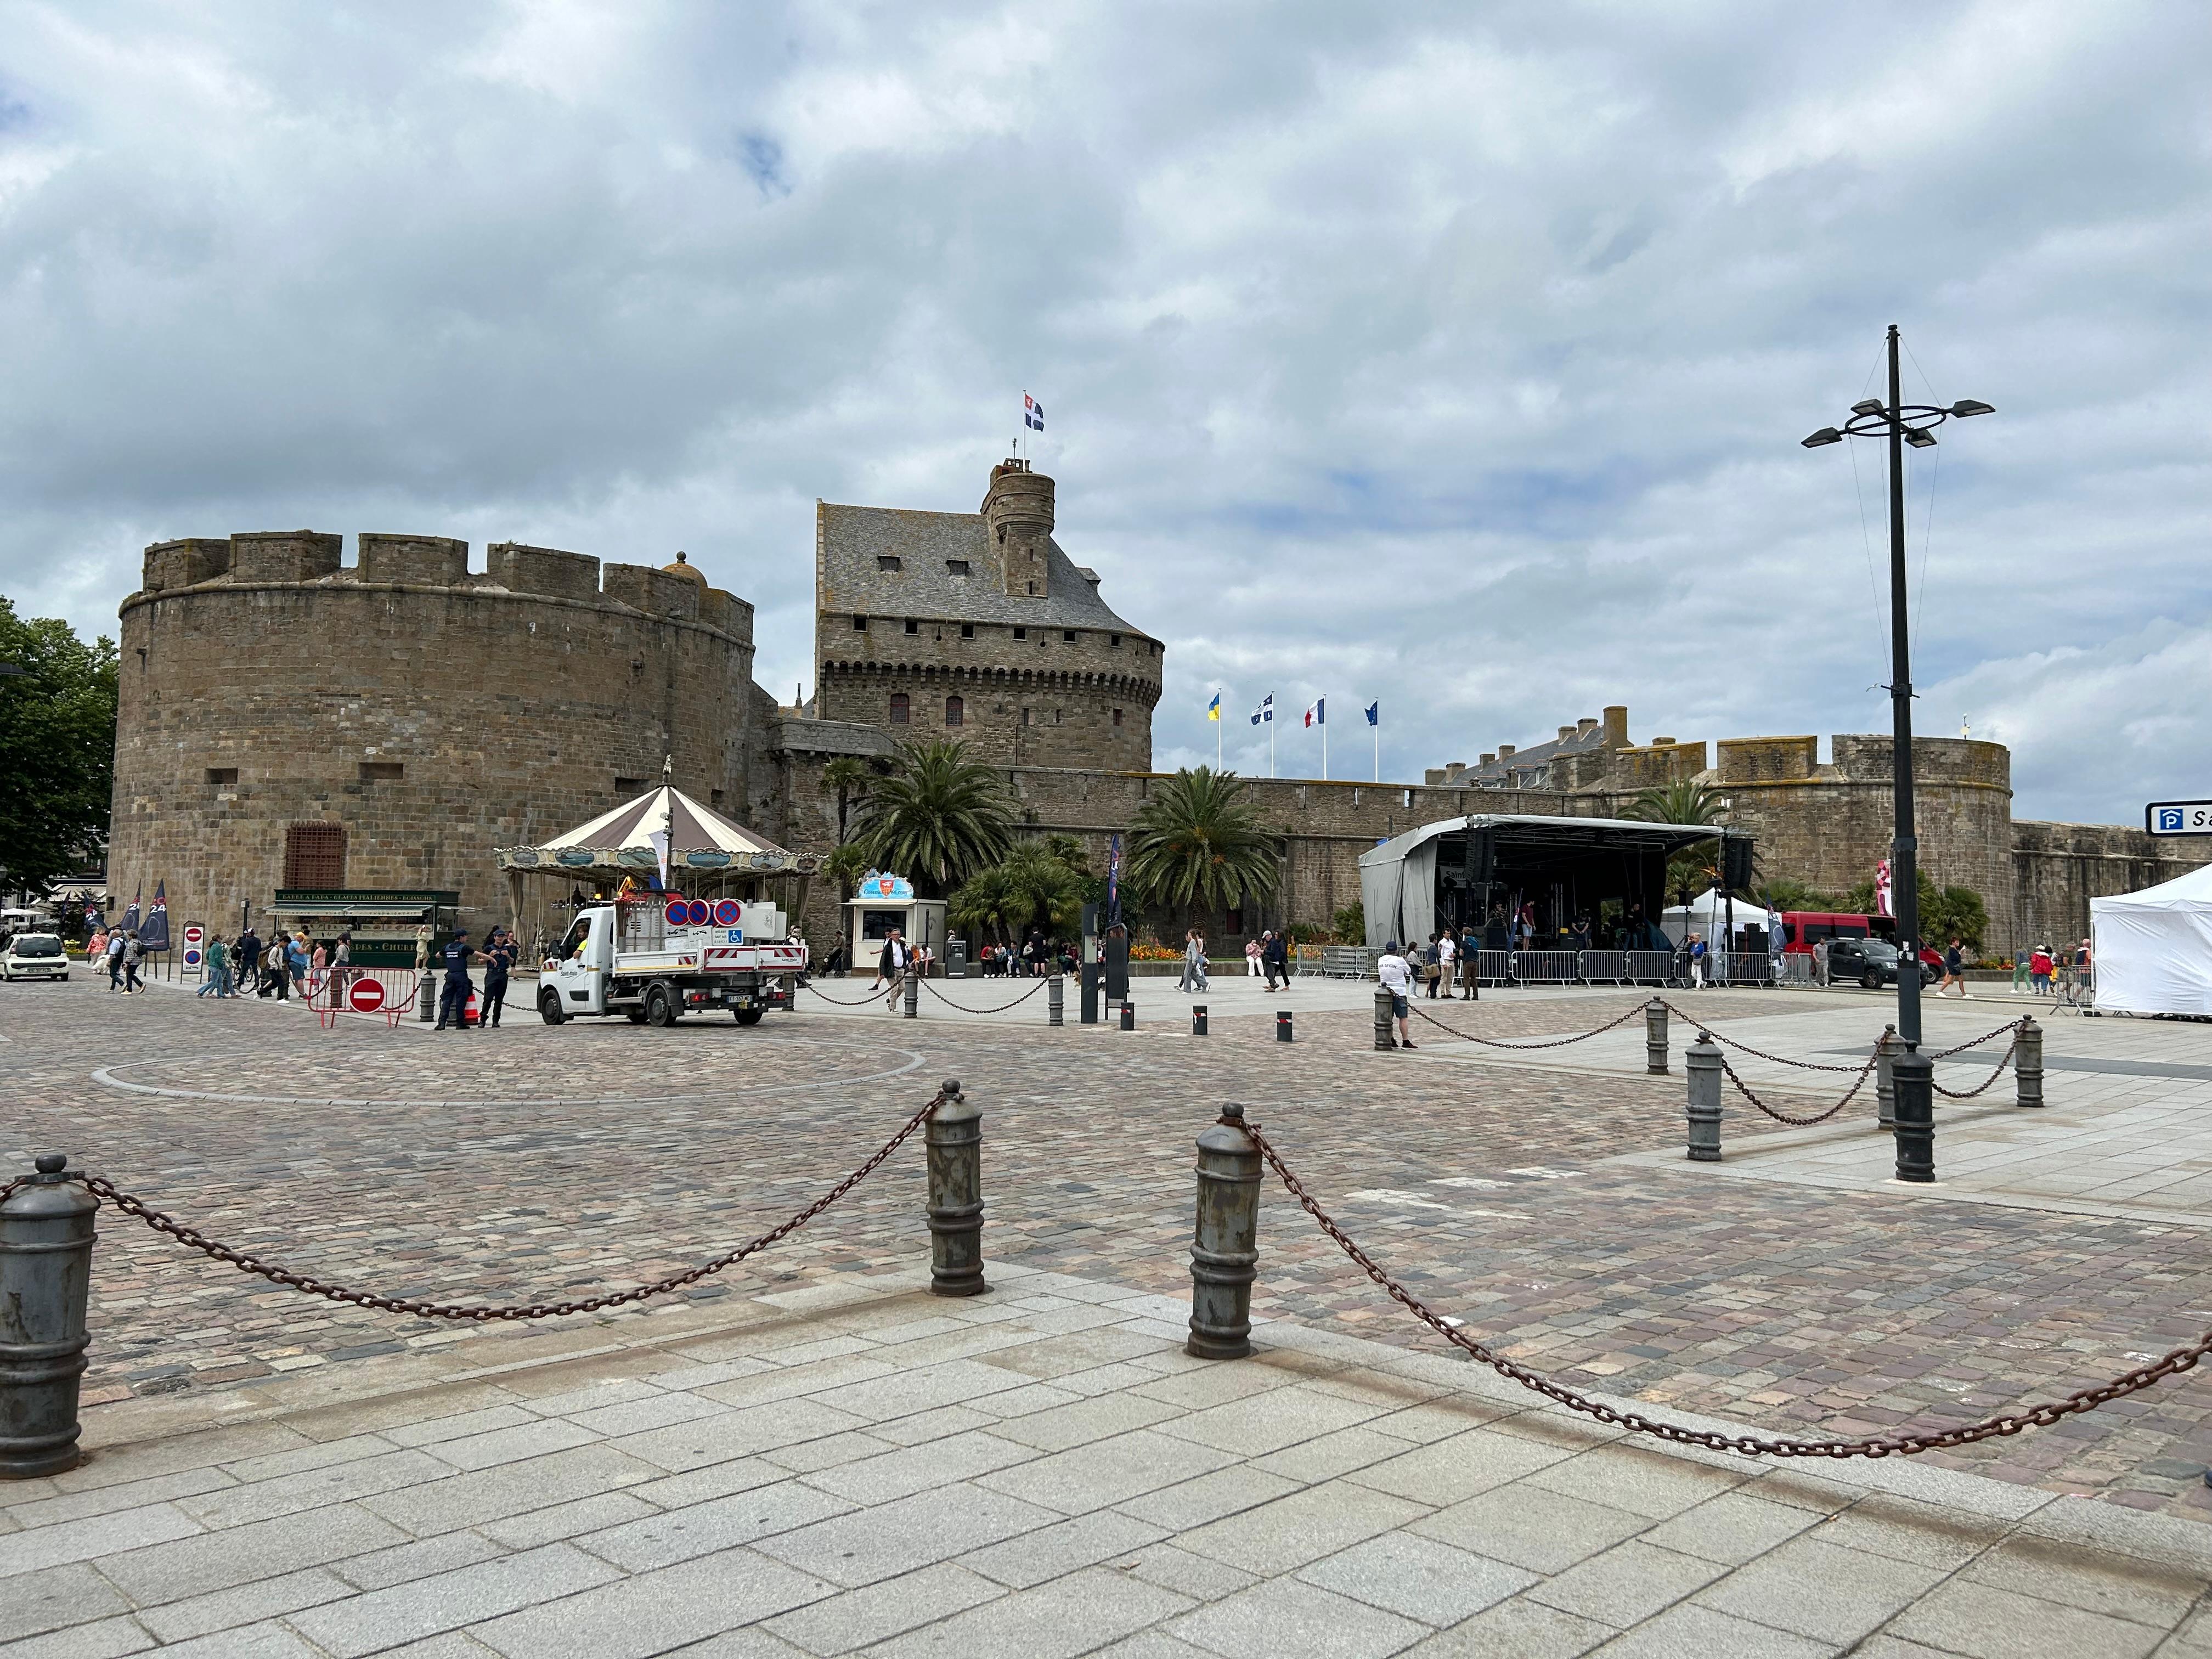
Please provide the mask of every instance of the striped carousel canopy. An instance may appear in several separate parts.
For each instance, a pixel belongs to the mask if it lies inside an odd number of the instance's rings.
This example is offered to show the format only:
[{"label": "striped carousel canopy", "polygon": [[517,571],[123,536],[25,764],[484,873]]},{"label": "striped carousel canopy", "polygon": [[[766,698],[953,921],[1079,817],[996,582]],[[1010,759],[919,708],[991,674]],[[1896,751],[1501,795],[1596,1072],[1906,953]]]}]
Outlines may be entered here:
[{"label": "striped carousel canopy", "polygon": [[810,872],[817,860],[799,857],[665,783],[575,829],[533,847],[496,849],[501,868],[554,872],[593,869],[648,870],[657,867],[659,854],[653,839],[656,831],[667,831],[669,867],[680,869]]}]

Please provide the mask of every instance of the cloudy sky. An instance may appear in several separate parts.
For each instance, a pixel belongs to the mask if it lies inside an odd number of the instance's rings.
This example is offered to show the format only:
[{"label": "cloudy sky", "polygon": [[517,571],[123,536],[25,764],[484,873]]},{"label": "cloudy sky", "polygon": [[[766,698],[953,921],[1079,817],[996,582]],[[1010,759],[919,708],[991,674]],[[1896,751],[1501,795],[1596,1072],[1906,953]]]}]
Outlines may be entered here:
[{"label": "cloudy sky", "polygon": [[[759,678],[783,696],[809,674],[813,500],[973,511],[1030,391],[1050,415],[1035,459],[1059,479],[1059,538],[1126,617],[1169,641],[1158,762],[1212,760],[1205,702],[1224,687],[1230,763],[1265,770],[1243,711],[1270,690],[1286,713],[1327,694],[1339,776],[1372,763],[1358,706],[1381,698],[1386,774],[1405,777],[1626,702],[1638,738],[1887,729],[1880,448],[1797,446],[1870,390],[1885,324],[1905,329],[1909,396],[1998,406],[1916,458],[1911,485],[1920,729],[2010,743],[2019,815],[2135,821],[2148,797],[2211,793],[2212,563],[2208,562],[2212,13],[2197,0],[1884,3],[1139,4],[0,4],[0,587],[24,610],[109,631],[149,540],[273,527],[424,532],[519,540],[658,564],[679,549],[758,606]],[[1279,732],[1278,768],[1315,775],[1318,747],[1293,726]]]}]

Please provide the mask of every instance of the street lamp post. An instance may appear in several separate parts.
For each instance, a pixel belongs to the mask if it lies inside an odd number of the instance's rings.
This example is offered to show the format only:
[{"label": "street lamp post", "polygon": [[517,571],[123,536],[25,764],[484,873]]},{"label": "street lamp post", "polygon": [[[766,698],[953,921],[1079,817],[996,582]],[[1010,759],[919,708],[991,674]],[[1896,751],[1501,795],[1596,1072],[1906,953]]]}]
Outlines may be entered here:
[{"label": "street lamp post", "polygon": [[1922,1033],[1917,849],[1914,809],[1903,465],[1904,446],[1924,448],[1936,444],[1933,428],[1946,421],[1994,412],[1991,404],[1965,398],[1950,406],[1904,405],[1901,400],[1899,329],[1892,324],[1887,336],[1887,403],[1869,398],[1854,404],[1843,428],[1825,427],[1802,441],[1808,449],[1835,444],[1848,437],[1881,437],[1887,440],[1889,508],[1894,824],[1892,871],[1899,945],[1898,1033],[1904,1048],[1893,1065],[1897,1101],[1897,1179],[1906,1182],[1933,1182],[1932,1062],[1917,1052]]}]

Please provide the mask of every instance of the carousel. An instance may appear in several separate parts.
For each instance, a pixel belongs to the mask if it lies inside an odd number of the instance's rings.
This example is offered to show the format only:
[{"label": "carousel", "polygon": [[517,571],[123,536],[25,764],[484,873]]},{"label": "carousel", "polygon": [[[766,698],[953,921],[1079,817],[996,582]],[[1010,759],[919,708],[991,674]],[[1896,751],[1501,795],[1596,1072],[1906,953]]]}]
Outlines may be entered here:
[{"label": "carousel", "polygon": [[813,854],[794,854],[675,788],[665,767],[662,785],[538,846],[494,848],[497,864],[507,878],[516,936],[532,942],[533,957],[542,959],[547,940],[559,939],[576,909],[653,889],[708,900],[727,897],[749,904],[769,903],[791,919],[803,915],[811,880],[821,860]]}]

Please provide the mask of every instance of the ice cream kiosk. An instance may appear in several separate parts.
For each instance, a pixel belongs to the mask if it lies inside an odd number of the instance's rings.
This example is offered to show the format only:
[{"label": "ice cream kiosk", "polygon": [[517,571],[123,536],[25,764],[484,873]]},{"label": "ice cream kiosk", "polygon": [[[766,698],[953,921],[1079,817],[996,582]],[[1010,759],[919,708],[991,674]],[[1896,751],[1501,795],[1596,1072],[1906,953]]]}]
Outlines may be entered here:
[{"label": "ice cream kiosk", "polygon": [[871,870],[861,878],[856,896],[848,902],[847,938],[854,969],[872,968],[892,927],[899,929],[908,946],[926,948],[940,969],[945,952],[945,902],[917,898],[910,881],[901,876]]}]

